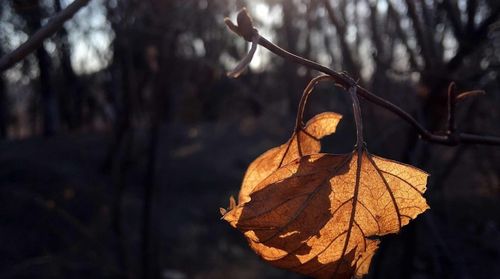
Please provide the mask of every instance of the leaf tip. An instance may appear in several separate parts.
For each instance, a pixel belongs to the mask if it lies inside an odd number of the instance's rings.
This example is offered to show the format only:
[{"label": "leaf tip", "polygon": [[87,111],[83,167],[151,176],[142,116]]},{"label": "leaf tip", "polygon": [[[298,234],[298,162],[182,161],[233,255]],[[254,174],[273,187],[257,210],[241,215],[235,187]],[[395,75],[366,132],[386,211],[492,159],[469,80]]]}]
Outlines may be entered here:
[{"label": "leaf tip", "polygon": [[236,206],[236,201],[234,197],[234,196],[231,195],[229,199],[229,205],[227,209],[220,207],[222,208],[219,208],[220,213],[222,216],[222,218],[220,219],[224,219],[224,217],[229,211],[233,210]]},{"label": "leaf tip", "polygon": [[231,210],[235,208],[236,206],[236,201],[234,197],[234,196],[231,195],[229,199],[229,210]]},{"label": "leaf tip", "polygon": [[227,210],[226,209],[221,207],[220,209],[219,207],[220,213],[222,217],[221,220],[223,217],[227,212]]}]

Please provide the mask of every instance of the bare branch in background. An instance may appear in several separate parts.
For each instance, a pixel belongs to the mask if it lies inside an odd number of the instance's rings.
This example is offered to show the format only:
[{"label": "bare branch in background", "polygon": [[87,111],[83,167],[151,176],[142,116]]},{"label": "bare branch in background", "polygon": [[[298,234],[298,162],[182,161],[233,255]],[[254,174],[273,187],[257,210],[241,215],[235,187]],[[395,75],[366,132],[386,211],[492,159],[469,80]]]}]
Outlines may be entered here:
[{"label": "bare branch in background", "polygon": [[351,51],[352,51],[346,39],[347,28],[346,27],[346,23],[336,15],[335,11],[328,0],[324,0],[323,3],[327,11],[328,16],[330,20],[335,27],[338,35],[340,47],[341,47],[342,51],[345,55],[344,59],[345,59],[347,70],[357,77],[360,77],[360,71],[359,66],[354,57]]},{"label": "bare branch in background", "polygon": [[414,70],[419,70],[420,68],[416,58],[417,56],[414,49],[410,47],[409,43],[408,45],[409,40],[407,32],[404,31],[401,25],[401,19],[399,14],[395,9],[390,1],[387,2],[388,6],[388,16],[391,17],[394,22],[397,36],[399,37],[401,42],[405,47],[408,54],[410,64]]},{"label": "bare branch in background", "polygon": [[488,36],[488,32],[490,25],[494,23],[500,16],[500,5],[497,5],[491,12],[488,17],[481,22],[478,27],[474,29],[471,33],[467,33],[466,40],[475,43],[461,43],[457,52],[455,56],[447,63],[446,67],[448,71],[455,71],[461,64],[464,59],[476,49],[477,45],[482,44],[487,40]]},{"label": "bare branch in background", "polygon": [[63,10],[50,19],[48,23],[40,29],[25,42],[10,53],[5,55],[0,58],[0,72],[3,72],[22,60],[28,55],[42,45],[43,41],[57,32],[67,20],[71,19],[81,8],[88,4],[90,0],[76,0]]},{"label": "bare branch in background", "polygon": [[[338,85],[344,88],[356,87],[358,95],[362,97],[366,100],[379,106],[391,112],[404,120],[414,128],[424,140],[435,143],[453,146],[461,144],[473,144],[500,145],[500,137],[465,133],[460,133],[455,131],[451,133],[449,131],[445,134],[434,133],[428,130],[412,116],[401,108],[385,99],[378,96],[358,85],[356,81],[344,73],[340,73],[322,65],[289,52],[274,44],[258,34],[258,30],[252,25],[251,21],[246,21],[244,25],[235,25],[231,23],[229,26],[231,30],[242,37],[247,41],[251,41],[253,36],[258,36],[258,43],[265,48],[277,55],[285,59],[290,61],[331,76]],[[246,10],[241,10],[238,16],[244,14],[249,17]]]},{"label": "bare branch in background", "polygon": [[460,12],[458,6],[458,4],[454,1],[448,0],[444,0],[439,7],[443,8],[445,10],[453,28],[453,32],[455,36],[457,39],[461,39],[463,36],[463,32],[462,23],[460,19]]},{"label": "bare branch in background", "polygon": [[477,0],[468,0],[467,3],[467,21],[466,32],[468,33],[472,33],[475,27],[475,22],[474,22],[477,10]]},{"label": "bare branch in background", "polygon": [[411,19],[413,28],[415,30],[415,34],[422,53],[422,57],[424,58],[424,68],[428,69],[432,68],[433,64],[437,62],[432,59],[433,55],[432,55],[430,46],[430,42],[428,42],[426,34],[419,16],[418,15],[416,6],[414,1],[410,0],[406,0],[407,10],[408,8],[408,14]]}]

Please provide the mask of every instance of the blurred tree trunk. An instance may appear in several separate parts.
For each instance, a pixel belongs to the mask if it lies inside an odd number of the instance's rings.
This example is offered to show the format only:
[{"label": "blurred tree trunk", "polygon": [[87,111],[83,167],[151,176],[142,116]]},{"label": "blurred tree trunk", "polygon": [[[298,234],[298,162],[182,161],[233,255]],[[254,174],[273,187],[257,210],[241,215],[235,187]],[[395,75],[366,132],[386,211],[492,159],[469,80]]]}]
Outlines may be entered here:
[{"label": "blurred tree trunk", "polygon": [[110,172],[112,179],[114,192],[112,210],[112,225],[116,238],[118,266],[124,273],[125,278],[136,278],[134,267],[128,247],[127,234],[124,230],[123,223],[124,218],[123,213],[123,198],[125,193],[126,183],[126,175],[128,170],[131,153],[133,132],[131,126],[131,118],[132,108],[131,93],[134,89],[134,78],[132,70],[131,55],[130,47],[126,42],[126,37],[129,30],[127,25],[122,22],[122,15],[125,19],[133,5],[127,5],[123,2],[119,2],[116,7],[111,6],[109,1],[105,3],[107,17],[110,21],[115,37],[111,46],[113,53],[113,59],[109,69],[109,73],[111,77],[109,92],[110,98],[114,109],[112,134],[103,168],[105,172]]},{"label": "blurred tree trunk", "polygon": [[[51,59],[44,46],[42,45],[36,50],[35,55],[37,62],[39,73],[39,86],[41,101],[43,120],[43,124],[42,131],[44,136],[48,136],[52,135],[57,131],[59,124],[59,119],[56,95],[54,93],[51,82],[51,71],[52,67],[51,63]],[[42,14],[42,8],[39,0],[13,0],[14,8],[19,15],[26,21],[29,34],[32,34],[41,28]]]},{"label": "blurred tree trunk", "polygon": [[[345,66],[345,70],[352,76],[357,79],[357,78],[361,78],[360,70],[360,66],[356,60],[357,53],[357,49],[351,47],[347,41],[347,21],[344,15],[343,17],[341,13],[337,13],[335,9],[332,6],[329,0],[323,0],[323,4],[327,12],[328,17],[334,27],[335,27],[337,34],[338,43],[342,54],[343,64]],[[347,5],[343,0],[342,5]]]},{"label": "blurred tree trunk", "polygon": [[[71,64],[70,53],[70,47],[68,39],[68,32],[64,26],[57,34],[58,45],[62,74],[64,78],[64,88],[60,98],[61,102],[60,105],[61,111],[67,123],[69,129],[72,130],[79,128],[82,124],[83,89],[78,77],[75,73]],[[61,11],[62,7],[62,0],[55,0],[54,3],[55,10],[57,13]]]},{"label": "blurred tree trunk", "polygon": [[128,278],[136,278],[128,256],[126,234],[123,230],[123,224],[122,220],[123,216],[122,200],[125,192],[126,182],[126,176],[132,145],[131,110],[131,94],[134,78],[131,67],[130,52],[123,44],[123,34],[120,28],[115,29],[116,38],[113,46],[114,54],[116,59],[111,66],[112,75],[114,75],[114,81],[112,90],[116,107],[116,119],[113,131],[113,139],[111,140],[105,167],[110,169],[113,177],[115,192],[113,210],[113,225],[118,241],[118,254],[120,265],[126,272]]},{"label": "blurred tree trunk", "polygon": [[[7,137],[8,116],[7,107],[7,97],[6,86],[4,76],[4,72],[0,73],[0,139],[3,139]],[[3,45],[1,43],[0,45],[0,57],[3,57],[4,53]],[[3,5],[0,5],[0,14],[3,13],[3,9],[4,9]]]},{"label": "blurred tree trunk", "polygon": [[181,63],[176,57],[178,37],[182,34],[180,30],[173,30],[159,38],[159,46],[155,46],[159,51],[157,56],[148,57],[149,62],[158,61],[158,66],[152,65],[148,65],[153,78],[153,97],[150,101],[151,109],[151,125],[149,133],[149,138],[147,156],[147,162],[145,178],[143,213],[142,249],[143,257],[142,261],[143,274],[143,278],[160,278],[157,244],[158,244],[158,230],[155,225],[161,222],[155,219],[155,201],[154,197],[158,196],[158,185],[156,183],[157,174],[156,170],[160,144],[160,130],[161,124],[168,121],[169,113],[168,109],[169,105],[169,97],[175,80],[177,79],[175,71],[172,71],[172,67]]},{"label": "blurred tree trunk", "polygon": [[[7,138],[8,117],[7,104],[7,98],[6,85],[5,83],[4,72],[0,73],[0,139],[1,139]],[[3,45],[1,43],[0,45],[0,57],[3,57],[4,53]],[[4,8],[3,5],[0,5],[0,14],[2,13]]]},{"label": "blurred tree trunk", "polygon": [[[8,116],[7,105],[7,97],[6,86],[5,82],[4,75],[3,73],[0,73],[0,139],[8,138],[7,137]],[[0,57],[3,56],[3,50],[1,44],[0,47]]]},{"label": "blurred tree trunk", "polygon": [[[285,0],[282,7],[283,13],[284,43],[285,48],[292,52],[292,53],[299,54],[298,43],[300,31],[296,27],[295,23],[299,16],[297,12],[297,8],[292,0]],[[302,86],[299,81],[298,70],[298,65],[284,61],[282,71],[283,75],[283,79],[287,81],[285,86],[288,97],[289,113],[293,114],[296,110],[299,102],[299,97],[300,89]]]},{"label": "blurred tree trunk", "polygon": [[50,73],[51,65],[50,58],[48,54],[42,46],[36,52],[36,57],[38,62],[38,66],[40,75],[40,87],[42,107],[43,119],[43,136],[51,136],[56,132],[58,124],[57,118],[57,107],[55,98],[51,84]]}]

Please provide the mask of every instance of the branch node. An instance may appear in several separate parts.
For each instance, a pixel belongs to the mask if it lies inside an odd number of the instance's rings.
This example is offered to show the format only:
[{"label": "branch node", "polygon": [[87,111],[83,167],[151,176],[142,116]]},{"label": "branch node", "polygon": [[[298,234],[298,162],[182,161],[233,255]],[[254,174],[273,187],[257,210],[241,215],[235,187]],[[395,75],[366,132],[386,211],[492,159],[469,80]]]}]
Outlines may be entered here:
[{"label": "branch node", "polygon": [[234,24],[229,18],[225,18],[224,21],[228,28],[235,33],[240,36],[244,38],[247,42],[252,42],[254,37],[258,34],[258,30],[254,27],[252,18],[247,12],[246,8],[242,8],[238,13],[237,18],[237,25]]}]

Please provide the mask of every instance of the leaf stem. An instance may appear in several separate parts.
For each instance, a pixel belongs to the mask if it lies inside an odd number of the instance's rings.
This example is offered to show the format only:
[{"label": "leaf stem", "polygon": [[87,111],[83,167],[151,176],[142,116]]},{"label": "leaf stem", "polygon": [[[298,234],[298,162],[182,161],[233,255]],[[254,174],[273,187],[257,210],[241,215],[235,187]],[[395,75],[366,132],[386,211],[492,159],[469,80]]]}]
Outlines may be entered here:
[{"label": "leaf stem", "polygon": [[355,121],[357,135],[356,144],[358,151],[363,148],[364,142],[363,131],[363,127],[361,111],[358,96],[357,98],[356,86],[353,86],[348,89],[349,92],[352,100],[353,110],[354,117]]},{"label": "leaf stem", "polygon": [[[348,89],[348,91],[352,99],[353,107],[353,111],[355,122],[357,135],[356,146],[356,170],[355,183],[352,201],[352,209],[349,221],[348,229],[346,234],[346,238],[344,244],[341,255],[342,259],[346,254],[355,220],[360,186],[363,155],[364,148],[363,131],[361,112],[356,90],[356,86],[353,86]],[[338,263],[334,272],[334,276],[338,274],[338,271],[340,267],[340,263]]]},{"label": "leaf stem", "polygon": [[330,80],[333,78],[328,75],[322,75],[312,79],[308,84],[304,90],[299,103],[298,108],[296,119],[296,123],[294,132],[294,136],[296,137],[298,148],[299,155],[302,156],[302,149],[299,135],[300,131],[304,130],[304,125],[303,118],[306,104],[309,96],[312,92],[315,86],[320,82],[324,80]]},{"label": "leaf stem", "polygon": [[331,76],[327,75],[320,75],[320,76],[313,78],[308,84],[304,90],[300,100],[297,113],[296,124],[295,130],[298,132],[298,130],[302,129],[304,125],[303,118],[306,104],[310,95],[317,84],[322,81],[326,80],[330,80],[334,79]]}]

